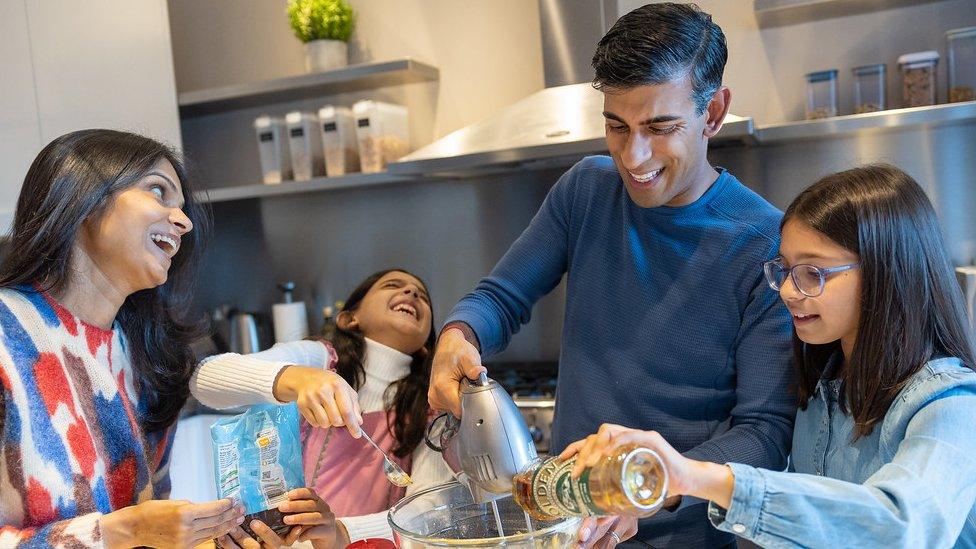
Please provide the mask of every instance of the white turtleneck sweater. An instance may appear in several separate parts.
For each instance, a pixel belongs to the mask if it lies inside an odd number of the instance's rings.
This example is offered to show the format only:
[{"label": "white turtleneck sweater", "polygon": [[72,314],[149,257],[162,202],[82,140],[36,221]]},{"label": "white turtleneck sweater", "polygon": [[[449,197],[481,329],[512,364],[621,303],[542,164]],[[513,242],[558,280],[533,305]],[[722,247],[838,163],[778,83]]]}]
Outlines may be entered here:
[{"label": "white turtleneck sweater", "polygon": [[[262,403],[278,403],[273,394],[274,381],[282,369],[289,365],[298,365],[327,368],[334,358],[331,349],[319,342],[305,340],[278,344],[268,350],[249,355],[230,353],[210,357],[201,362],[191,380],[190,386],[192,394],[203,404],[212,408],[219,409]],[[389,385],[401,379],[409,373],[411,356],[367,338],[364,362],[365,379],[358,391],[358,400],[363,414],[386,410],[384,395]],[[414,482],[407,489],[407,496],[454,478],[440,455],[421,444],[413,451],[410,475]],[[385,512],[355,517],[344,517],[340,519],[348,532],[351,542],[362,539],[379,537],[392,539],[392,532],[388,524]]]}]

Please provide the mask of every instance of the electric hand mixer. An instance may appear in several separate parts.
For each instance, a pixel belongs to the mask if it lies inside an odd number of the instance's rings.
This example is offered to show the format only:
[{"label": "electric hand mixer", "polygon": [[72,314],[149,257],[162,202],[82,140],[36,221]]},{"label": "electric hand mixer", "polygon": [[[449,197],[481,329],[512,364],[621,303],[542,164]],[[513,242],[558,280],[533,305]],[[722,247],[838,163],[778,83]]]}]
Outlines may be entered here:
[{"label": "electric hand mixer", "polygon": [[460,399],[462,417],[458,419],[449,413],[444,415],[446,424],[439,437],[439,445],[430,440],[431,432],[440,417],[432,422],[427,431],[427,444],[433,449],[441,452],[446,462],[461,482],[468,486],[476,503],[483,503],[511,495],[513,477],[537,458],[535,446],[524,419],[508,393],[495,381],[490,379],[482,372],[477,380],[466,380],[462,383]]}]

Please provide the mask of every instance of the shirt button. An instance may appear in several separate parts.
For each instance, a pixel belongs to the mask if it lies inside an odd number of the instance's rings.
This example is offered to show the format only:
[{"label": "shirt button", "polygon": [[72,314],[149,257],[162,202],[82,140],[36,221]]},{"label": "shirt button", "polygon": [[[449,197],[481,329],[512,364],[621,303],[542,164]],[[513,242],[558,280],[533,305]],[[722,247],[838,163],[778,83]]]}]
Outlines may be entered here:
[{"label": "shirt button", "polygon": [[740,523],[737,523],[732,526],[732,529],[735,533],[740,534],[744,533],[746,530],[746,526]]}]

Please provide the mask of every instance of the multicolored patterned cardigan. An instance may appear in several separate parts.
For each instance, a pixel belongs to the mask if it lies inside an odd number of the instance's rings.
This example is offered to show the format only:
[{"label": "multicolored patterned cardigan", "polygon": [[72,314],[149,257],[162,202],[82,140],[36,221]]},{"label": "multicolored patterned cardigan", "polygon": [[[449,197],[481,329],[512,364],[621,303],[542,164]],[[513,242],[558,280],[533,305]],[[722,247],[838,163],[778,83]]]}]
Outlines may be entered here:
[{"label": "multicolored patterned cardigan", "polygon": [[175,425],[162,432],[145,433],[140,421],[144,414],[124,338],[118,323],[109,331],[80,321],[48,295],[26,287],[0,289],[0,436],[0,547],[102,547],[98,523],[103,514],[147,500],[165,498],[169,492],[168,461]]}]

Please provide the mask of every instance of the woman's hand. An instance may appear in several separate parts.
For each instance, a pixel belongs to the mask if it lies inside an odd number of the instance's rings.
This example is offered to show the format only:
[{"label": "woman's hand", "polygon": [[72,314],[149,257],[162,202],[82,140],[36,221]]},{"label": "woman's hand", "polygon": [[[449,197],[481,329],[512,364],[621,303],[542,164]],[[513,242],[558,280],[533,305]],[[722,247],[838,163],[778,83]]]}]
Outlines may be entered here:
[{"label": "woman's hand", "polygon": [[321,549],[344,548],[349,542],[348,535],[341,523],[337,521],[329,506],[311,488],[300,488],[287,493],[289,500],[278,505],[278,510],[285,514],[284,523],[293,526],[283,538],[261,521],[255,520],[250,523],[251,530],[260,537],[260,542],[251,538],[239,528],[218,540],[220,546],[227,549],[239,549],[277,548],[283,546],[289,546],[297,542],[311,541],[314,547]]},{"label": "woman's hand", "polygon": [[296,402],[299,411],[311,425],[323,428],[345,426],[354,438],[359,438],[362,415],[357,393],[343,378],[334,372],[312,367],[291,365],[284,368],[276,379],[273,390],[275,398],[282,402]]},{"label": "woman's hand", "polygon": [[632,444],[648,448],[656,452],[664,464],[668,474],[668,496],[688,495],[710,500],[725,508],[729,506],[734,486],[734,478],[730,468],[724,465],[687,459],[665,441],[663,437],[655,431],[644,431],[611,424],[603,424],[597,433],[570,445],[558,456],[564,460],[576,455],[578,460],[572,472],[575,479],[585,468],[592,467],[604,456],[609,454],[618,447]]},{"label": "woman's hand", "polygon": [[151,500],[106,514],[99,521],[100,531],[106,546],[111,548],[140,546],[161,547],[193,547],[205,541],[223,536],[243,522],[244,511],[228,499],[199,504],[180,500]]}]

